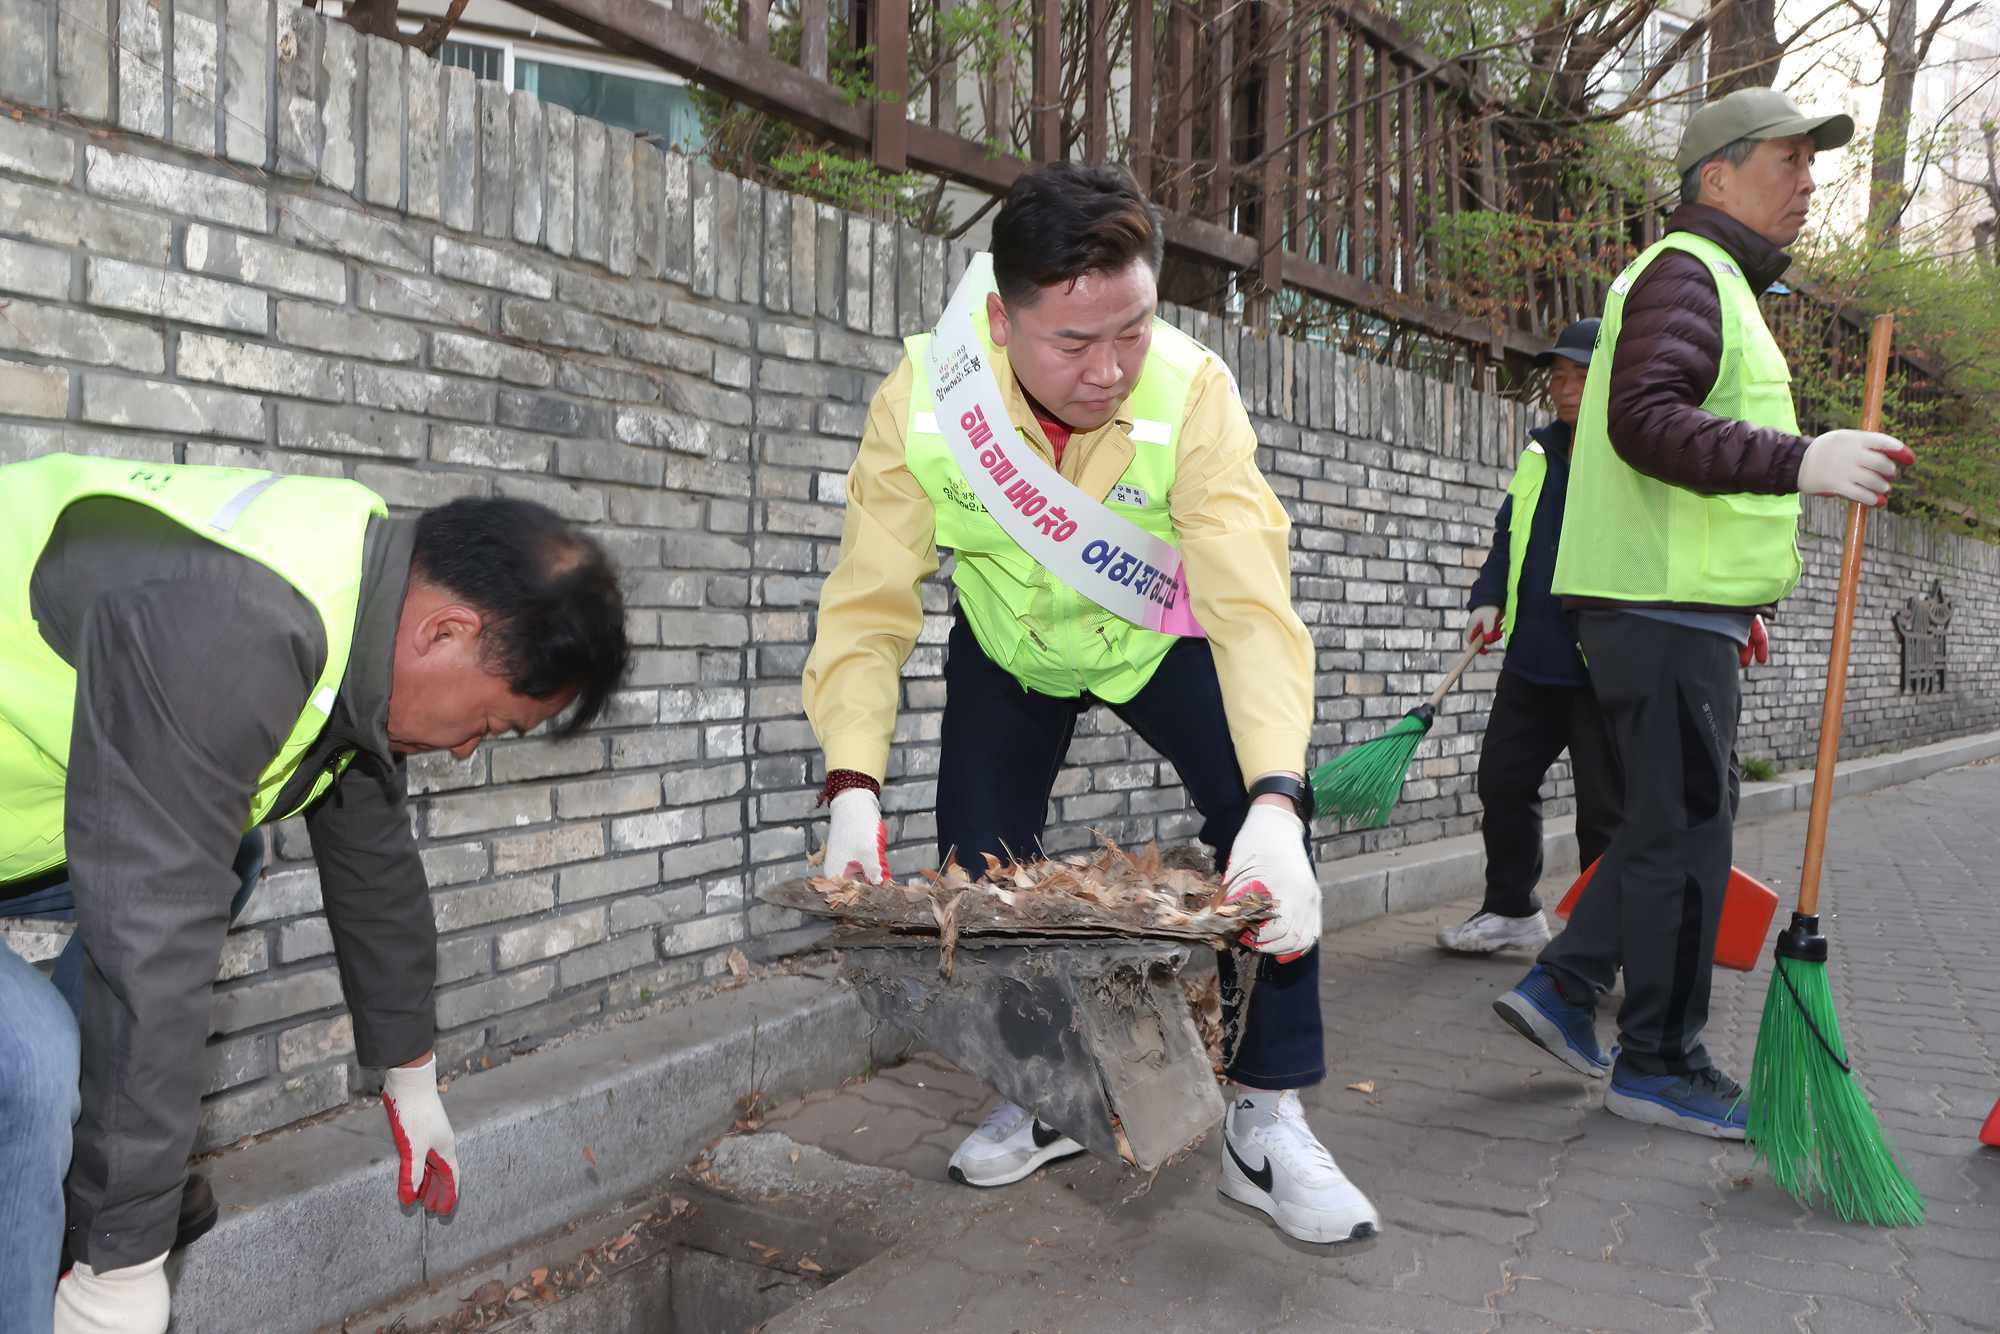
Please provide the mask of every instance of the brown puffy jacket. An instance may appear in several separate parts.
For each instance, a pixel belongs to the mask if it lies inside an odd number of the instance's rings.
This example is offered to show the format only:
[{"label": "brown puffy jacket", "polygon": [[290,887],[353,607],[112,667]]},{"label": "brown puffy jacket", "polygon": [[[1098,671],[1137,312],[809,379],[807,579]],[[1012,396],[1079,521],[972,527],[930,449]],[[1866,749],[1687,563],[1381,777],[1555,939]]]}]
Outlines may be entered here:
[{"label": "brown puffy jacket", "polygon": [[[1613,363],[1608,405],[1608,430],[1615,451],[1630,467],[1653,478],[1705,494],[1735,493],[1786,494],[1797,491],[1797,469],[1810,439],[1707,413],[1700,408],[1715,384],[1723,351],[1720,300],[1708,265],[1684,251],[1661,252],[1626,296]],[[1718,209],[1696,203],[1679,207],[1670,217],[1666,232],[1686,231],[1721,245],[1737,262],[1753,292],[1763,293],[1790,265],[1790,257],[1753,230]]]}]

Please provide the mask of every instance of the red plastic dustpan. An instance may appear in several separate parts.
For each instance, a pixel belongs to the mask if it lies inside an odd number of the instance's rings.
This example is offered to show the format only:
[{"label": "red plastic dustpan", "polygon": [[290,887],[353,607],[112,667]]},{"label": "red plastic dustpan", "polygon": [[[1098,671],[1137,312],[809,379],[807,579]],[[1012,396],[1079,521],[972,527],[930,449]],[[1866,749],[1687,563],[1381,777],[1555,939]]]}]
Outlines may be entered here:
[{"label": "red plastic dustpan", "polygon": [[[1762,956],[1769,929],[1780,900],[1774,890],[1737,868],[1731,868],[1713,959],[1717,965],[1745,972],[1753,971]],[[1599,864],[1593,862],[1577,879],[1554,911],[1566,920]]]}]

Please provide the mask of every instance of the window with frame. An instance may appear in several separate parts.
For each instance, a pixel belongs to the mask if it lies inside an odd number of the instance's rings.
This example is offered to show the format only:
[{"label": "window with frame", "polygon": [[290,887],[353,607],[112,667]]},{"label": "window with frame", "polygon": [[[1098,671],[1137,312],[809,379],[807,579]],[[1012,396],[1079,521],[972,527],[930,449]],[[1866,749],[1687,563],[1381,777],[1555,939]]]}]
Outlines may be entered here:
[{"label": "window with frame", "polygon": [[537,59],[517,58],[514,64],[514,87],[534,93],[545,103],[562,106],[581,115],[643,135],[659,145],[691,153],[700,152],[707,146],[699,115],[686,86]]},{"label": "window with frame", "polygon": [[440,62],[445,65],[465,68],[471,71],[476,78],[504,82],[505,52],[503,48],[447,39],[439,53]]}]

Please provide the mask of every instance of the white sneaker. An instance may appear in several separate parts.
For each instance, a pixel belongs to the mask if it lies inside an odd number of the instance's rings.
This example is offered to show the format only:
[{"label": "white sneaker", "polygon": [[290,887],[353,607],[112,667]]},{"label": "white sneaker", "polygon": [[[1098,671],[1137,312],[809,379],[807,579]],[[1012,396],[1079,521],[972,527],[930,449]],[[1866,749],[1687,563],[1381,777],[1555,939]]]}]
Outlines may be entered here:
[{"label": "white sneaker", "polygon": [[1518,918],[1481,911],[1463,923],[1447,926],[1439,931],[1437,939],[1440,946],[1451,951],[1473,953],[1489,953],[1508,948],[1538,949],[1550,941],[1551,933],[1541,912]]},{"label": "white sneaker", "polygon": [[1380,1219],[1372,1203],[1346,1177],[1308,1125],[1296,1091],[1282,1092],[1274,1121],[1241,1135],[1235,1129],[1242,1099],[1234,1099],[1223,1123],[1223,1163],[1217,1189],[1225,1196],[1268,1214],[1281,1232],[1303,1241],[1326,1244],[1360,1240],[1377,1235]]},{"label": "white sneaker", "polygon": [[1003,1100],[951,1157],[947,1173],[953,1181],[977,1187],[996,1187],[1022,1180],[1045,1163],[1084,1152],[1084,1147],[1054,1128],[1047,1126],[1018,1105]]}]

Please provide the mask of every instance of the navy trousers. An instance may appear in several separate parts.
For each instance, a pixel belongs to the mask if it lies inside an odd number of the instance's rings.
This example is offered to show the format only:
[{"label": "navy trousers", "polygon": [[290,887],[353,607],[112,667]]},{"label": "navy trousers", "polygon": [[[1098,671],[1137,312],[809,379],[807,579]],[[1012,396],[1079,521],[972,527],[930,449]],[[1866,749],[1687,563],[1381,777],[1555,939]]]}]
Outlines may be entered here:
[{"label": "navy trousers", "polygon": [[[1099,702],[1091,697],[1055,697],[1030,690],[987,657],[961,613],[948,640],[936,819],[940,862],[950,854],[971,872],[984,868],[983,854],[1024,859],[1038,856],[1053,786],[1064,761],[1078,715]],[[1250,804],[1235,754],[1210,646],[1204,639],[1180,639],[1147,684],[1130,702],[1105,705],[1172,763],[1204,823],[1199,835],[1221,870]],[[1218,951],[1226,1024],[1232,1032],[1242,999],[1237,960],[1254,960],[1256,974],[1228,1078],[1247,1087],[1277,1090],[1313,1086],[1325,1078],[1324,1043],[1318,992],[1318,945],[1299,958],[1282,965],[1271,955]]]}]

